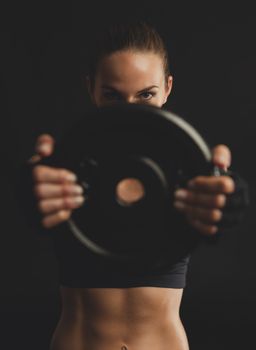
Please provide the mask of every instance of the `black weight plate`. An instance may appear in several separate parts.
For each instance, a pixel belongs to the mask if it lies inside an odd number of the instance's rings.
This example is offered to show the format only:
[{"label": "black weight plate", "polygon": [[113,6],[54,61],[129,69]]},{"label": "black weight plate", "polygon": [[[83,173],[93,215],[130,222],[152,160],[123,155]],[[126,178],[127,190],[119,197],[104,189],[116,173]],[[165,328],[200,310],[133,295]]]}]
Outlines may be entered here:
[{"label": "black weight plate", "polygon": [[[83,186],[88,198],[80,209],[75,210],[69,223],[72,232],[83,244],[96,253],[127,264],[158,265],[169,263],[186,255],[196,245],[197,235],[192,235],[182,216],[173,209],[173,193],[179,184],[197,175],[209,173],[211,156],[208,145],[202,137],[191,125],[181,118],[165,110],[155,107],[139,105],[120,105],[93,110],[78,122],[74,126],[66,136],[56,148],[55,156],[51,159],[52,164],[70,169],[77,174],[79,181]],[[118,182],[122,179],[127,177],[138,178],[144,185],[146,196],[140,201],[131,206],[123,206],[116,200],[115,189]]]}]

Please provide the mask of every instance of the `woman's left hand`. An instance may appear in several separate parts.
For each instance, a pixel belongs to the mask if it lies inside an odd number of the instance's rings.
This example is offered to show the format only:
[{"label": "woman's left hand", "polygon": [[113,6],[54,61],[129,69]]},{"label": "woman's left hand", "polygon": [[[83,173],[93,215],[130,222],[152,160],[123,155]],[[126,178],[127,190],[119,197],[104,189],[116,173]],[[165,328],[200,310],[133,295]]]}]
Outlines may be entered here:
[{"label": "woman's left hand", "polygon": [[[178,189],[175,193],[174,207],[179,211],[184,213],[190,225],[196,229],[201,233],[208,236],[216,234],[218,230],[217,224],[222,219],[222,209],[224,208],[226,201],[226,195],[234,192],[235,188],[235,184],[232,178],[228,176],[198,176],[190,180],[186,189]],[[231,153],[228,147],[224,145],[218,145],[213,150],[213,163],[224,170],[228,169],[231,163]]]}]

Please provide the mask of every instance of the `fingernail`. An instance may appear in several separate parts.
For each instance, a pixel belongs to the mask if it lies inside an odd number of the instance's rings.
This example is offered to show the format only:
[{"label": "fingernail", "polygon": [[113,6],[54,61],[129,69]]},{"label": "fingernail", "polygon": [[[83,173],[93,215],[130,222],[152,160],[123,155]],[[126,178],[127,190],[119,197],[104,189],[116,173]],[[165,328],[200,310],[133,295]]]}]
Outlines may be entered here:
[{"label": "fingernail", "polygon": [[38,152],[41,153],[50,153],[52,150],[52,146],[48,143],[44,143],[40,145],[37,147]]},{"label": "fingernail", "polygon": [[217,233],[218,229],[218,227],[216,226],[212,226],[211,229],[211,234],[213,234]]},{"label": "fingernail", "polygon": [[216,212],[217,212],[216,219],[217,222],[220,221],[223,215],[222,211],[217,209]]},{"label": "fingernail", "polygon": [[187,191],[183,189],[178,189],[180,190],[175,191],[174,195],[176,199],[183,199],[187,198],[188,194],[188,193]]},{"label": "fingernail", "polygon": [[77,194],[82,194],[83,192],[83,188],[80,186],[74,186],[74,193]]},{"label": "fingernail", "polygon": [[67,181],[69,181],[73,182],[77,181],[77,178],[75,174],[70,173],[65,176],[65,177]]},{"label": "fingernail", "polygon": [[80,196],[75,198],[74,199],[75,204],[79,205],[83,203],[85,199],[84,197]]},{"label": "fingernail", "polygon": [[174,205],[175,208],[179,210],[183,210],[185,208],[185,204],[183,202],[179,201],[175,201],[173,205]]}]

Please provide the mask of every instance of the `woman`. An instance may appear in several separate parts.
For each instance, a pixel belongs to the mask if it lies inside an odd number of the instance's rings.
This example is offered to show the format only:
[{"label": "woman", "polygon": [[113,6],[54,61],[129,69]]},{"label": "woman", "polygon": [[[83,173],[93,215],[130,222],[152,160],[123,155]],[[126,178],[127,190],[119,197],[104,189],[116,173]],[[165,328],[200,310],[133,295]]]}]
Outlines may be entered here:
[{"label": "woman", "polygon": [[[42,222],[43,226],[57,231],[53,235],[60,266],[60,289],[62,300],[62,313],[51,343],[51,350],[99,350],[128,349],[187,350],[189,347],[185,332],[179,316],[180,305],[185,284],[188,258],[181,261],[167,271],[152,275],[130,275],[119,270],[114,264],[105,262],[94,256],[83,247],[67,231],[58,229],[70,216],[73,210],[81,206],[87,196],[76,182],[76,175],[65,169],[58,169],[36,164],[39,159],[51,155],[54,150],[54,139],[49,135],[43,135],[38,138],[36,149],[38,154],[31,159],[35,166],[33,172],[34,188],[39,210],[43,217]],[[161,107],[165,104],[172,89],[173,79],[169,71],[168,56],[162,40],[158,33],[145,23],[138,23],[133,25],[113,28],[107,32],[91,60],[90,71],[87,78],[87,86],[92,102],[98,107],[119,102],[145,104]],[[222,217],[227,195],[234,191],[234,181],[229,176],[199,176],[189,182],[188,188],[176,191],[174,205],[177,210],[183,212],[190,225],[203,235],[214,236],[218,230],[218,223]],[[213,151],[213,162],[226,170],[230,165],[231,157],[228,147],[219,144]],[[124,186],[124,190],[130,185],[128,181]]]}]

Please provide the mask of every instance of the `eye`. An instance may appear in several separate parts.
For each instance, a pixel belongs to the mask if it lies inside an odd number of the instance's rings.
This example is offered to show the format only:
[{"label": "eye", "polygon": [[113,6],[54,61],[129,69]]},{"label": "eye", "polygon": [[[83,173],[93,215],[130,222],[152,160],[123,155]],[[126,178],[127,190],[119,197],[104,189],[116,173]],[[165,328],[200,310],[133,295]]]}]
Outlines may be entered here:
[{"label": "eye", "polygon": [[153,92],[144,92],[139,95],[145,100],[149,100],[155,96],[155,93]]},{"label": "eye", "polygon": [[119,94],[113,91],[114,92],[110,91],[107,91],[103,93],[103,97],[108,100],[112,101],[113,100],[120,100],[120,98]]}]

